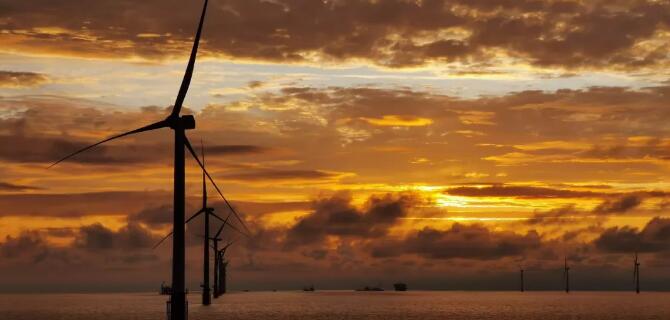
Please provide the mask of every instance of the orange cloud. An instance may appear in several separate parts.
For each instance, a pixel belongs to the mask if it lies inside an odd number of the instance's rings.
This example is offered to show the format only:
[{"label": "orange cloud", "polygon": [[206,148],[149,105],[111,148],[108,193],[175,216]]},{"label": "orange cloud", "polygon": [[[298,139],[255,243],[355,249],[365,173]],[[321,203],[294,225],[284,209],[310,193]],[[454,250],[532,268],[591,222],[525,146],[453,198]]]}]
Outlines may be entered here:
[{"label": "orange cloud", "polygon": [[380,118],[369,118],[363,117],[359,119],[365,121],[370,124],[377,126],[407,127],[416,127],[427,126],[433,123],[433,120],[427,118],[423,118],[411,116],[391,115],[385,115]]},{"label": "orange cloud", "polygon": [[49,82],[50,80],[48,76],[44,74],[29,72],[25,72],[3,71],[0,70],[0,87],[11,88],[15,88],[32,87],[41,85]]}]

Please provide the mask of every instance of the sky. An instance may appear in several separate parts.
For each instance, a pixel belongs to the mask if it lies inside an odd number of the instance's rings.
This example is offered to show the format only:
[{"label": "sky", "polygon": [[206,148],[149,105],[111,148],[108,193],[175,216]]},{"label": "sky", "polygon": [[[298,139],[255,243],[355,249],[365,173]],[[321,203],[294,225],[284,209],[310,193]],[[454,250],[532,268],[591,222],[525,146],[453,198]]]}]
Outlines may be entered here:
[{"label": "sky", "polygon": [[[192,143],[205,146],[208,170],[250,227],[249,238],[228,229],[223,233],[227,241],[236,241],[229,253],[230,287],[239,290],[299,289],[310,284],[326,289],[346,289],[401,281],[421,289],[515,290],[520,267],[526,270],[526,287],[537,290],[561,290],[564,258],[569,262],[575,290],[632,290],[634,253],[640,252],[643,290],[670,290],[670,148],[669,1],[607,0],[572,1],[496,0],[440,1],[424,0],[211,0],[195,71],[183,112],[196,117],[196,128],[187,133]],[[183,74],[201,8],[201,1],[172,0],[28,1],[0,0],[0,171],[0,291],[152,291],[170,278],[170,241],[152,250],[172,224],[172,141],[167,131],[152,132],[113,141],[47,170],[49,164],[86,145],[164,118],[171,109]],[[187,228],[187,284],[197,291],[201,277],[203,222],[196,218]],[[199,208],[202,193],[200,172],[192,158],[187,158],[187,216]],[[229,213],[210,185],[210,203],[222,217]]]}]

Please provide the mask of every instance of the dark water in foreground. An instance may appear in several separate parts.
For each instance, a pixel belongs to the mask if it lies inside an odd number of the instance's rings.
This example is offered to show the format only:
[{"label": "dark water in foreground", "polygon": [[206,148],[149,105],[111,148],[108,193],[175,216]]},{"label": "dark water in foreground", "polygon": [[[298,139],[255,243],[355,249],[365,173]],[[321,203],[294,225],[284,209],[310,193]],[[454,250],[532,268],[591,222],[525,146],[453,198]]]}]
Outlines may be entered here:
[{"label": "dark water in foreground", "polygon": [[[190,307],[189,319],[280,319],[381,319],[385,320],[404,319],[545,319],[670,319],[670,293],[643,293],[638,295],[628,292],[576,292],[569,294],[554,292],[437,292],[426,291],[382,292],[322,291],[318,292],[264,292],[232,293],[215,300],[212,306],[205,307],[200,305],[197,293],[189,295]],[[35,320],[44,319],[102,319],[106,320],[123,319],[165,319],[165,297],[153,294],[0,294],[0,319],[6,320],[23,319]]]}]

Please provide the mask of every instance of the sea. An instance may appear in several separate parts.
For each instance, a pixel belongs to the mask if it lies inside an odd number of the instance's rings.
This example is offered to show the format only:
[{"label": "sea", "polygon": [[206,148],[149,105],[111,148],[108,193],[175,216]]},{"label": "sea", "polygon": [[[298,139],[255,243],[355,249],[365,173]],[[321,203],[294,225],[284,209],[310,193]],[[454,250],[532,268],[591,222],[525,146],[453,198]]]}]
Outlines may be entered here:
[{"label": "sea", "polygon": [[[670,293],[644,292],[638,295],[632,292],[534,292],[463,292],[449,291],[365,292],[345,291],[285,292],[233,292],[214,299],[211,306],[203,306],[197,293],[189,294],[189,319],[262,320],[306,319],[317,320],[344,319],[376,319],[383,320],[406,319],[488,319],[541,320],[564,319],[604,320],[627,319],[670,319]],[[153,320],[166,319],[165,297],[154,293],[109,294],[0,294],[0,320],[38,320],[42,319],[103,320],[130,319]]]}]

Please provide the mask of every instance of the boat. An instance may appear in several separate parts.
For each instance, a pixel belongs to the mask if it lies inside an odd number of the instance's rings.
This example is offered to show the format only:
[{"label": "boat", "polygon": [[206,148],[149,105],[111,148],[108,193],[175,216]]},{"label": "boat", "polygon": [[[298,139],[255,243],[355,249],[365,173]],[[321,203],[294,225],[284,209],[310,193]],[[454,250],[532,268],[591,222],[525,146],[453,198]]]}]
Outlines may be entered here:
[{"label": "boat", "polygon": [[161,295],[171,295],[172,291],[172,290],[171,286],[166,286],[164,280],[161,284],[160,290],[159,293]]},{"label": "boat", "polygon": [[303,291],[307,292],[311,292],[315,291],[315,289],[313,285],[312,285],[308,287],[305,287],[304,286]]},{"label": "boat", "polygon": [[380,287],[373,287],[365,286],[365,287],[354,290],[357,291],[384,291],[384,289]]},{"label": "boat", "polygon": [[395,291],[407,291],[407,285],[404,283],[397,283],[393,284]]}]

